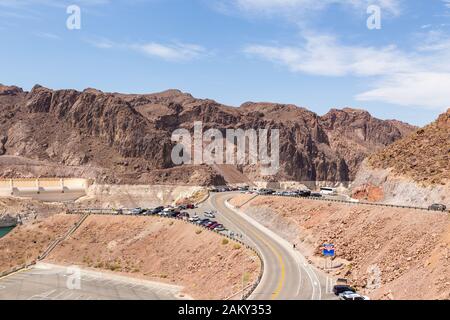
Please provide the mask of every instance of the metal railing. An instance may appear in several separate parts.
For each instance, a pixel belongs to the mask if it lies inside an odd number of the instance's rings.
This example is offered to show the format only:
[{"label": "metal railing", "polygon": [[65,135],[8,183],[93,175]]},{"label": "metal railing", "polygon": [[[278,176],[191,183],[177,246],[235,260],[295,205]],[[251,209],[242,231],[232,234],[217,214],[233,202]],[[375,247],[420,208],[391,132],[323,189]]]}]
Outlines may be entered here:
[{"label": "metal railing", "polygon": [[322,197],[316,197],[310,196],[306,197],[298,195],[281,195],[277,194],[263,195],[256,194],[256,195],[239,206],[239,208],[248,203],[254,199],[258,196],[273,196],[278,197],[299,198],[312,200],[319,201],[323,201],[341,203],[356,205],[366,205],[384,207],[399,208],[419,210],[425,211],[429,211],[437,213],[450,213],[450,208],[443,211],[435,210],[429,208],[413,206],[399,205],[380,203],[375,202],[359,201],[353,201],[345,200],[333,199]]},{"label": "metal railing", "polygon": [[33,261],[27,264],[24,264],[17,266],[5,271],[1,272],[0,273],[0,279],[7,276],[19,271],[30,268],[30,267],[35,265],[36,263],[36,261]]}]

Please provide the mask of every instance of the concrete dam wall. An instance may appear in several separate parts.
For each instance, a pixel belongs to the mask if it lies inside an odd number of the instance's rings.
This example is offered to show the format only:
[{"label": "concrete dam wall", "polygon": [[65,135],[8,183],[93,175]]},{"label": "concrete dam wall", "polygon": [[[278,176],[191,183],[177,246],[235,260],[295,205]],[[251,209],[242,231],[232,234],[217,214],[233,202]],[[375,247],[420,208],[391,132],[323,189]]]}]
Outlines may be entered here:
[{"label": "concrete dam wall", "polygon": [[16,179],[0,179],[0,196],[5,197],[13,196],[14,197],[25,197],[43,201],[72,201],[84,196],[85,196],[90,184],[89,180],[76,178],[20,178]]}]

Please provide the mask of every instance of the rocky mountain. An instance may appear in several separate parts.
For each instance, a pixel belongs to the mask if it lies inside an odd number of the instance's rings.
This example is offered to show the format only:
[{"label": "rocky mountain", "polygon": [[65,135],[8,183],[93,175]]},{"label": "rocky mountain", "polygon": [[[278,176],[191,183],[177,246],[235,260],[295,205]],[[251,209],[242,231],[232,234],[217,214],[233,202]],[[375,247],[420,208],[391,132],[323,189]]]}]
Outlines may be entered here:
[{"label": "rocky mountain", "polygon": [[417,182],[424,184],[444,184],[450,180],[450,109],[445,112],[433,123],[400,140],[379,152],[369,157],[368,162],[371,167],[385,169],[391,168],[393,174],[406,176]]},{"label": "rocky mountain", "polygon": [[[71,90],[52,90],[37,85],[29,93],[15,86],[0,86],[0,173],[3,177],[20,176],[75,176],[91,178],[104,182],[119,183],[157,183],[218,184],[226,182],[214,167],[199,165],[176,167],[171,160],[172,141],[171,136],[173,131],[180,128],[193,129],[194,121],[203,121],[204,130],[215,127],[223,132],[227,129],[267,128],[280,130],[280,152],[281,170],[272,180],[323,181],[348,181],[354,178],[359,165],[366,156],[391,144],[414,130],[412,126],[395,121],[383,121],[375,118],[365,111],[352,109],[332,110],[322,117],[306,109],[291,105],[248,102],[237,108],[223,105],[209,99],[198,99],[177,90],[171,90],[160,93],[140,95],[102,92],[94,89],[87,89],[82,92]],[[262,179],[256,166],[245,165],[237,168],[251,179]]]},{"label": "rocky mountain", "polygon": [[363,190],[371,190],[383,195],[380,200],[387,202],[395,201],[421,206],[435,202],[448,204],[450,207],[450,108],[436,120],[436,121],[425,127],[418,130],[404,138],[399,140],[380,151],[373,154],[362,165],[355,182],[355,191],[359,193]]}]

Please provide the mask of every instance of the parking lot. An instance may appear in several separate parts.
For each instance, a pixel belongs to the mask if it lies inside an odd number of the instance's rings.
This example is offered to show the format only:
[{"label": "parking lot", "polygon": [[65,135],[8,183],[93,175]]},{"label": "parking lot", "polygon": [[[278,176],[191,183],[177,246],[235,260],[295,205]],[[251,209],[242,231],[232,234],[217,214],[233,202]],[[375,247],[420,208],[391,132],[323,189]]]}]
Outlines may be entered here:
[{"label": "parking lot", "polygon": [[[0,300],[103,300],[172,300],[187,299],[180,294],[182,287],[125,277],[104,273],[82,270],[78,273],[73,269],[59,266],[43,264],[39,264],[34,268],[19,272],[0,279]],[[76,279],[80,279],[79,283]]]}]

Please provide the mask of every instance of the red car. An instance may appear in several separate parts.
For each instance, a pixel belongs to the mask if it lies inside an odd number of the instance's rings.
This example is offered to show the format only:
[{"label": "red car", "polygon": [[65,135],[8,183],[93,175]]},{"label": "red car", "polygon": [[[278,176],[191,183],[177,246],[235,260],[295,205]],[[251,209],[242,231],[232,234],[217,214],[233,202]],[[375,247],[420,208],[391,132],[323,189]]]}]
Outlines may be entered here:
[{"label": "red car", "polygon": [[210,230],[214,230],[218,225],[219,227],[219,223],[215,222],[211,224],[212,225],[207,226]]}]

